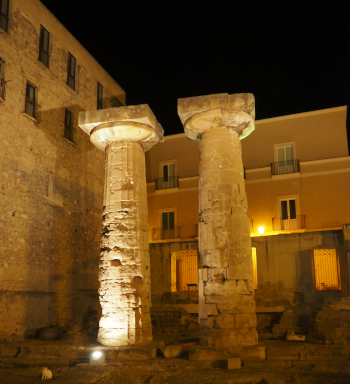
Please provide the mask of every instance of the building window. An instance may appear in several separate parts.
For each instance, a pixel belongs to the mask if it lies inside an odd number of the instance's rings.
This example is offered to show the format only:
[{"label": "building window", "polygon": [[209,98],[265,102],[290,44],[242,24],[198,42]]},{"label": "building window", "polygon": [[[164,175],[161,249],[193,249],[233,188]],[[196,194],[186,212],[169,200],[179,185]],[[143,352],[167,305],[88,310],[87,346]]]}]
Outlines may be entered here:
[{"label": "building window", "polygon": [[67,78],[67,85],[74,90],[75,90],[75,84],[76,66],[76,58],[72,55],[69,52],[68,55],[68,59]]},{"label": "building window", "polygon": [[9,0],[0,0],[0,28],[6,32],[8,31],[8,23],[9,5]]},{"label": "building window", "polygon": [[175,233],[175,213],[174,211],[170,211],[168,212],[162,212],[161,215],[161,221],[162,239],[174,239]]},{"label": "building window", "polygon": [[99,83],[98,82],[97,91],[97,109],[103,109],[103,86]]},{"label": "building window", "polygon": [[190,291],[198,291],[198,259],[196,250],[187,250],[183,251],[178,251],[173,253],[171,259],[171,292]]},{"label": "building window", "polygon": [[253,265],[254,283],[254,289],[257,289],[258,285],[257,270],[257,260],[256,247],[252,247],[252,255]]},{"label": "building window", "polygon": [[65,109],[65,117],[64,134],[64,138],[65,138],[70,141],[73,142],[73,113],[67,109]]},{"label": "building window", "polygon": [[289,174],[288,173],[300,172],[299,160],[294,159],[294,146],[290,142],[285,144],[279,144],[274,146],[275,150],[275,162],[271,164],[271,175]]},{"label": "building window", "polygon": [[302,229],[306,227],[305,222],[305,215],[299,215],[299,200],[298,195],[290,196],[278,197],[278,208],[279,216],[273,218],[273,231],[288,230],[293,230]]},{"label": "building window", "polygon": [[0,98],[5,99],[5,92],[6,82],[5,82],[3,73],[4,69],[4,63],[3,63],[0,58]]},{"label": "building window", "polygon": [[152,240],[161,240],[174,239],[181,238],[181,228],[176,225],[176,208],[164,210],[160,212],[160,228],[156,228],[152,229]]},{"label": "building window", "polygon": [[316,290],[340,290],[339,261],[335,249],[318,249],[313,252],[314,271],[315,281],[315,286]]},{"label": "building window", "polygon": [[39,52],[39,56],[38,58],[45,66],[49,67],[49,44],[50,34],[41,24],[40,29]]},{"label": "building window", "polygon": [[160,173],[161,177],[160,178],[155,180],[155,189],[158,190],[178,187],[178,178],[175,174],[175,162],[173,161],[171,162],[161,163],[160,166]]},{"label": "building window", "polygon": [[36,118],[36,113],[37,111],[35,99],[36,99],[36,89],[32,84],[28,83],[27,82],[26,89],[26,98],[25,109],[25,113],[34,118]]}]

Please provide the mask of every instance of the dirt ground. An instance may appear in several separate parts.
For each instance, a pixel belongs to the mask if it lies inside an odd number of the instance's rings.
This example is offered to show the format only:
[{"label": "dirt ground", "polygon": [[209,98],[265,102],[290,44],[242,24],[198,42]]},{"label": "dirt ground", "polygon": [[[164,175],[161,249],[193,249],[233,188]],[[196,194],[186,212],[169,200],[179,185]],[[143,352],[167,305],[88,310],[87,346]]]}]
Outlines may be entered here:
[{"label": "dirt ground", "polygon": [[[197,363],[182,359],[171,359],[157,358],[153,360],[114,364],[96,368],[85,364],[69,368],[60,368],[52,369],[53,378],[47,382],[60,383],[67,383],[124,384],[150,384],[207,383],[219,383],[223,384],[230,383],[273,384],[288,383],[301,384],[324,383],[331,384],[350,383],[350,362],[346,362],[341,365],[326,361],[285,368],[271,365],[268,361],[263,368],[256,369],[243,367],[239,370],[231,370],[220,368],[206,368]],[[41,383],[41,368],[14,368],[0,369],[0,384],[28,384]]]}]

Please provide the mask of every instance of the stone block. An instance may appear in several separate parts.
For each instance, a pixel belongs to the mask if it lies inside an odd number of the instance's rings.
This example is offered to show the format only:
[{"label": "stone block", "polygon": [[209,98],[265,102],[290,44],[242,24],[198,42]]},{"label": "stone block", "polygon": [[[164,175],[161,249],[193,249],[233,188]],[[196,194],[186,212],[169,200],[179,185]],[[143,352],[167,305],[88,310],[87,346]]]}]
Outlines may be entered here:
[{"label": "stone block", "polygon": [[2,344],[0,347],[0,357],[15,357],[19,354],[20,350],[20,347],[16,345],[6,344]]},{"label": "stone block", "polygon": [[192,360],[212,360],[210,361],[219,360],[226,360],[227,358],[227,349],[223,348],[217,348],[205,347],[197,346],[190,351],[189,359]]},{"label": "stone block", "polygon": [[241,369],[241,361],[239,357],[237,358],[228,358],[227,361],[228,365],[228,369]]},{"label": "stone block", "polygon": [[231,328],[235,327],[235,315],[229,314],[222,314],[224,315],[220,315],[216,316],[214,322],[213,327],[218,329]]},{"label": "stone block", "polygon": [[278,360],[289,360],[293,361],[300,360],[306,360],[306,353],[305,344],[297,342],[297,343],[292,342],[278,341],[275,342],[271,341],[266,341],[267,349],[267,360],[275,361]]},{"label": "stone block", "polygon": [[231,357],[240,357],[242,361],[253,360],[266,360],[266,346],[264,345],[251,345],[253,346],[236,347],[232,347],[228,348],[228,356]]},{"label": "stone block", "polygon": [[169,358],[173,358],[180,357],[182,354],[182,349],[181,345],[169,345],[164,347],[164,357]]},{"label": "stone block", "polygon": [[253,313],[249,313],[237,314],[235,316],[235,327],[256,327],[257,325],[256,315],[255,312],[251,312]]},{"label": "stone block", "polygon": [[201,335],[203,342],[207,344],[209,347],[220,348],[228,348],[233,346],[231,345],[243,346],[250,345],[254,345],[258,343],[258,336],[255,328],[235,328],[231,329],[202,329]]},{"label": "stone block", "polygon": [[118,361],[129,360],[147,360],[152,359],[156,357],[157,348],[155,347],[151,346],[149,347],[130,347],[123,349],[118,349],[117,354],[117,359]]}]

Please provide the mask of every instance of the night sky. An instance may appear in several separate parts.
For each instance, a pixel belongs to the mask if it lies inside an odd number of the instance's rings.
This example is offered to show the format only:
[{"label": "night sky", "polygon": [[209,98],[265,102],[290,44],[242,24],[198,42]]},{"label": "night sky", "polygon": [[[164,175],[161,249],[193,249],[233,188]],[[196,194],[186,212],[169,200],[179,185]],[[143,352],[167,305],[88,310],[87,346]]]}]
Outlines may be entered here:
[{"label": "night sky", "polygon": [[138,1],[132,0],[95,2],[67,0],[41,0],[45,5],[126,91],[128,105],[148,103],[164,129],[166,135],[184,132],[177,114],[177,98],[220,93],[252,92],[256,98],[256,118],[261,119],[345,105],[350,104],[350,1],[282,1],[278,2],[258,1],[204,2],[198,1]]}]

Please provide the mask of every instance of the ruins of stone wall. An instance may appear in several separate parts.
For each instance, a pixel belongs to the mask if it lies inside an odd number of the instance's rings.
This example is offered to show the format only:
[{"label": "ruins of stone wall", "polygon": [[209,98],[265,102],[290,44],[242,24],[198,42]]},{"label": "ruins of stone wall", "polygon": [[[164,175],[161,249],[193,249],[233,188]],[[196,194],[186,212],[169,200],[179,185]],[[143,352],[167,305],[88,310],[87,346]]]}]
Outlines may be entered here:
[{"label": "ruins of stone wall", "polygon": [[[255,291],[255,299],[257,314],[259,340],[268,339],[284,339],[286,332],[290,330],[296,333],[308,334],[315,321],[317,312],[322,308],[324,302],[328,300],[336,300],[346,294],[346,285],[344,251],[344,240],[341,230],[337,231],[330,231],[310,232],[252,238],[252,246],[256,247],[257,261],[258,287]],[[321,247],[334,246],[339,258],[341,285],[341,290],[334,290],[316,291],[313,279],[312,254],[314,249]]]},{"label": "ruins of stone wall", "polygon": [[[272,339],[284,339],[288,330],[307,335],[325,342],[337,343],[347,329],[346,323],[350,312],[348,303],[342,297],[346,293],[345,256],[349,250],[347,235],[347,227],[345,227],[344,234],[340,231],[325,231],[300,233],[252,238],[252,246],[257,248],[258,270],[258,287],[255,291],[255,302],[259,340]],[[166,286],[161,284],[162,279],[166,279],[170,287],[170,256],[172,248],[178,250],[179,245],[188,243],[159,243],[150,245],[152,281],[152,290],[158,293],[152,297],[152,322],[154,334],[167,333],[177,338],[183,329],[180,318],[190,321],[181,311],[181,317],[176,317],[176,306],[187,304],[195,304],[199,302],[189,298],[180,298],[179,293],[171,293]],[[314,286],[312,268],[312,249],[321,246],[335,246],[339,257],[342,291],[315,291]],[[188,338],[197,337],[197,330],[193,327],[193,333],[189,332],[190,327],[186,327]],[[328,325],[332,322],[339,325],[337,333]],[[197,247],[197,242],[191,242],[191,248]],[[155,272],[157,277],[153,279]]]},{"label": "ruins of stone wall", "polygon": [[[0,101],[0,278],[0,339],[8,339],[13,333],[19,337],[33,333],[39,328],[52,325],[82,324],[82,320],[91,308],[96,311],[100,311],[97,294],[104,165],[104,155],[93,146],[83,132],[76,128],[78,111],[96,108],[97,81],[110,79],[105,88],[106,97],[124,92],[119,87],[53,17],[39,1],[13,1],[9,33],[1,33],[0,57],[4,60],[4,77],[7,82],[5,99]],[[41,107],[41,123],[24,113],[26,81],[36,86],[37,100]],[[38,59],[40,23],[50,31],[50,67],[46,68]],[[74,92],[66,84],[68,50],[77,56],[77,88]],[[63,138],[65,107],[74,113],[73,143]]]}]

